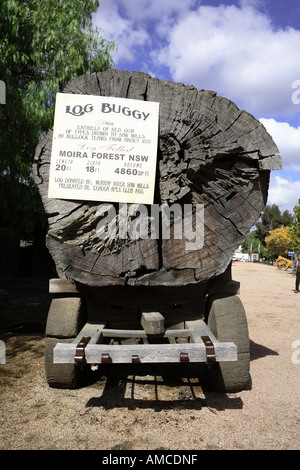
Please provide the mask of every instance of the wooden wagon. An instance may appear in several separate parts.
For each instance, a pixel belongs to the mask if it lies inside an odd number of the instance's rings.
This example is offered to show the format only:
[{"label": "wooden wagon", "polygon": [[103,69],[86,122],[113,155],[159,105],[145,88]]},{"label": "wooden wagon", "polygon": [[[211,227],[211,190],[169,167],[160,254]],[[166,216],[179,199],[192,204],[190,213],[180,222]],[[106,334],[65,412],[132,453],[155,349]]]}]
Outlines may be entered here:
[{"label": "wooden wagon", "polygon": [[[71,388],[77,387],[86,369],[93,365],[124,363],[128,364],[171,363],[206,363],[213,385],[218,390],[235,391],[244,389],[248,385],[250,360],[248,327],[244,309],[239,297],[239,283],[232,280],[231,261],[233,253],[258,219],[266,204],[270,170],[281,168],[281,159],[275,144],[260,122],[225,98],[219,97],[216,93],[177,83],[157,80],[144,73],[111,70],[106,72],[79,77],[71,81],[62,92],[70,94],[114,97],[159,103],[159,133],[154,203],[169,207],[175,203],[180,206],[201,204],[204,208],[203,243],[197,250],[187,250],[184,240],[174,237],[174,222],[168,239],[146,237],[137,239],[98,238],[96,234],[98,202],[56,199],[48,198],[49,167],[53,136],[51,130],[38,145],[35,156],[34,175],[49,221],[47,245],[57,267],[58,278],[50,280],[50,291],[53,297],[48,316],[46,331],[46,376],[50,386]],[[115,218],[121,217],[116,207]]]},{"label": "wooden wagon", "polygon": [[289,268],[293,266],[293,261],[279,255],[275,262],[277,269],[286,271]]}]

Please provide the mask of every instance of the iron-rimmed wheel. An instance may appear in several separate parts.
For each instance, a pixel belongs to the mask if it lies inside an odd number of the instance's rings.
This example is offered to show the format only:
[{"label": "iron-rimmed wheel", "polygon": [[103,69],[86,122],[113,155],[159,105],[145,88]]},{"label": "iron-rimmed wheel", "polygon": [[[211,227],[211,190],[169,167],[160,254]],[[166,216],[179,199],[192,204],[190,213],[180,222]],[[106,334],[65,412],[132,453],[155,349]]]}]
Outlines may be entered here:
[{"label": "iron-rimmed wheel", "polygon": [[288,264],[283,260],[279,260],[276,265],[279,270],[284,270],[285,272],[288,268]]},{"label": "iron-rimmed wheel", "polygon": [[207,322],[208,326],[216,338],[221,342],[233,342],[237,347],[237,361],[219,362],[212,366],[209,370],[209,376],[210,382],[214,389],[218,391],[231,392],[238,392],[246,389],[249,383],[250,377],[250,346],[247,319],[243,305],[239,297],[235,295],[231,296],[212,295],[207,298]]},{"label": "iron-rimmed wheel", "polygon": [[80,331],[86,322],[86,311],[84,303],[81,298],[73,297],[57,298],[52,300],[48,314],[46,329],[45,352],[45,370],[47,382],[50,387],[61,388],[68,388],[72,389],[77,388],[80,384],[85,372],[84,368],[80,368],[75,364],[55,364],[53,361],[53,350],[58,342],[69,343],[73,341]]}]

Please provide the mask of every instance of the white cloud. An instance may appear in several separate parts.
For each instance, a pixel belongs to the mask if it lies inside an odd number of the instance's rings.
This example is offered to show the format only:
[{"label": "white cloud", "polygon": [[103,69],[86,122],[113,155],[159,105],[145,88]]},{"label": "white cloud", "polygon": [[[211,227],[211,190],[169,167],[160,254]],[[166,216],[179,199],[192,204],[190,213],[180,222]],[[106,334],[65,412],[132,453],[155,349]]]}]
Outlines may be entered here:
[{"label": "white cloud", "polygon": [[300,31],[291,28],[283,29],[275,29],[267,15],[258,10],[260,0],[241,0],[240,6],[220,4],[216,7],[202,5],[196,0],[177,1],[171,0],[102,0],[98,11],[94,16],[94,24],[102,28],[105,39],[114,39],[118,46],[118,52],[113,55],[117,67],[151,71],[158,77],[160,67],[169,67],[173,80],[194,85],[198,88],[213,89],[221,95],[233,100],[239,106],[257,116],[274,117],[284,116],[291,117],[299,114],[300,107],[292,103],[292,83],[300,78],[299,72],[300,54]]},{"label": "white cloud", "polygon": [[274,141],[279,149],[283,162],[283,168],[286,169],[300,172],[300,126],[296,128],[292,126],[286,122],[278,122],[274,119],[265,119],[263,118],[259,120],[265,127],[268,132],[273,138]]},{"label": "white cloud", "polygon": [[142,28],[137,27],[131,19],[120,14],[119,8],[119,2],[112,2],[109,0],[103,0],[100,7],[93,17],[93,24],[99,28],[100,28],[103,35],[106,40],[114,40],[117,46],[117,50],[111,54],[116,63],[121,58],[122,60],[130,62],[134,60],[134,54],[135,48],[144,47],[147,43],[150,47],[150,39],[147,31]]},{"label": "white cloud", "polygon": [[[172,0],[123,0],[114,0],[114,3],[122,7],[124,16],[131,19],[132,22],[137,22],[141,24],[151,19],[158,19],[162,21],[167,18],[170,18],[175,15],[179,16],[183,15],[196,5],[197,1],[195,0],[176,1]],[[102,0],[101,4],[106,4],[110,9],[111,4],[111,0]]]},{"label": "white cloud", "polygon": [[142,0],[138,1],[134,0],[101,0],[99,9],[93,16],[93,23],[103,31],[105,39],[114,40],[118,46],[118,51],[115,55],[115,61],[122,60],[134,61],[135,57],[135,53],[140,46],[148,45],[150,51],[153,46],[153,35],[157,33],[160,37],[167,35],[176,18],[184,16],[196,4],[196,0],[187,0],[184,2],[177,2],[173,0]]},{"label": "white cloud", "polygon": [[276,173],[272,173],[271,176],[270,185],[267,204],[270,205],[275,204],[279,207],[281,212],[288,210],[293,215],[293,208],[297,205],[300,198],[300,181],[291,181],[282,177]]},{"label": "white cloud", "polygon": [[236,102],[241,106],[253,113],[267,116],[276,115],[294,115],[300,110],[291,102],[292,90],[292,83],[299,75],[300,50],[297,46],[300,40],[300,32],[291,28],[284,30],[274,30],[268,16],[245,4],[241,7],[221,5],[217,7],[200,6],[197,11],[189,12],[170,30],[168,43],[166,47],[157,52],[157,59],[162,63],[169,66],[174,80],[194,85],[201,88],[212,89]]}]

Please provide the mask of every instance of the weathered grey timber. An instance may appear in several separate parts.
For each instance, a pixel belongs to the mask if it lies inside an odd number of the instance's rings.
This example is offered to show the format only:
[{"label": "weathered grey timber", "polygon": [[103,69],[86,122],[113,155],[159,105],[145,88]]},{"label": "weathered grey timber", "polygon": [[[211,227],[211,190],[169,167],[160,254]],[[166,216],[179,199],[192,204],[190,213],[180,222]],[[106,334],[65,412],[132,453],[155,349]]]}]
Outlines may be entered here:
[{"label": "weathered grey timber", "polygon": [[[101,363],[101,356],[106,355],[111,363],[132,363],[132,358],[137,357],[139,362],[146,363],[180,363],[180,354],[184,353],[188,355],[188,362],[206,362],[206,350],[205,345],[201,339],[201,335],[208,333],[213,340],[215,352],[215,360],[225,362],[237,361],[237,349],[233,342],[225,342],[221,343],[215,338],[202,320],[197,321],[197,331],[192,330],[176,330],[172,336],[172,330],[166,331],[164,337],[181,336],[192,336],[192,343],[172,344],[148,344],[147,342],[141,345],[124,345],[98,344],[92,337],[85,349],[85,358],[87,364],[96,364]],[[59,343],[54,349],[54,364],[73,364],[75,355],[78,337],[71,343]],[[147,338],[143,331],[129,331],[129,332],[114,330],[107,331],[103,329],[102,334],[106,332],[107,336],[117,337],[136,335],[137,338]],[[99,336],[96,331],[97,341]]]},{"label": "weathered grey timber", "polygon": [[2,341],[0,341],[0,364],[5,364],[6,362],[6,350],[5,343]]},{"label": "weathered grey timber", "polygon": [[165,320],[163,316],[158,312],[142,312],[141,324],[144,330],[147,334],[152,335],[162,334],[164,331],[164,322]]},{"label": "weathered grey timber", "polygon": [[55,262],[60,279],[71,279],[84,286],[180,286],[202,283],[223,273],[228,266],[234,251],[257,221],[267,201],[270,170],[281,168],[281,159],[275,144],[263,125],[247,112],[239,109],[233,102],[217,95],[214,91],[198,90],[193,86],[155,79],[144,73],[114,70],[77,77],[68,84],[63,91],[69,93],[118,97],[159,102],[160,108],[158,159],[154,204],[204,204],[204,246],[198,250],[187,250],[185,240],[171,239],[161,240],[150,239],[130,240],[110,239],[100,240],[96,234],[97,217],[96,213],[99,202],[48,199],[49,166],[52,142],[52,131],[48,133],[37,147],[35,156],[34,175],[49,221],[47,246]]}]

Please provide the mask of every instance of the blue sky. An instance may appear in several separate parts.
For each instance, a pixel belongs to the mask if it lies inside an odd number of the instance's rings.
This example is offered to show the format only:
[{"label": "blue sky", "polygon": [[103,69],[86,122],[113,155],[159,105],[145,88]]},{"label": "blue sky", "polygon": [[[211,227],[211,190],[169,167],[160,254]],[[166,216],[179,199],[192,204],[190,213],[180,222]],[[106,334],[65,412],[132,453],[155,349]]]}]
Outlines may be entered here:
[{"label": "blue sky", "polygon": [[277,144],[283,160],[283,170],[271,172],[268,204],[277,204],[282,212],[287,209],[292,213],[300,197],[300,0],[226,0],[222,2],[215,0],[100,0],[100,6],[93,19],[94,25],[100,28],[105,39],[114,40],[119,48],[112,54],[116,68],[133,71],[137,70],[149,73],[152,77],[169,80],[195,86],[199,89],[209,89],[235,102],[237,106],[249,112],[262,122]]}]

